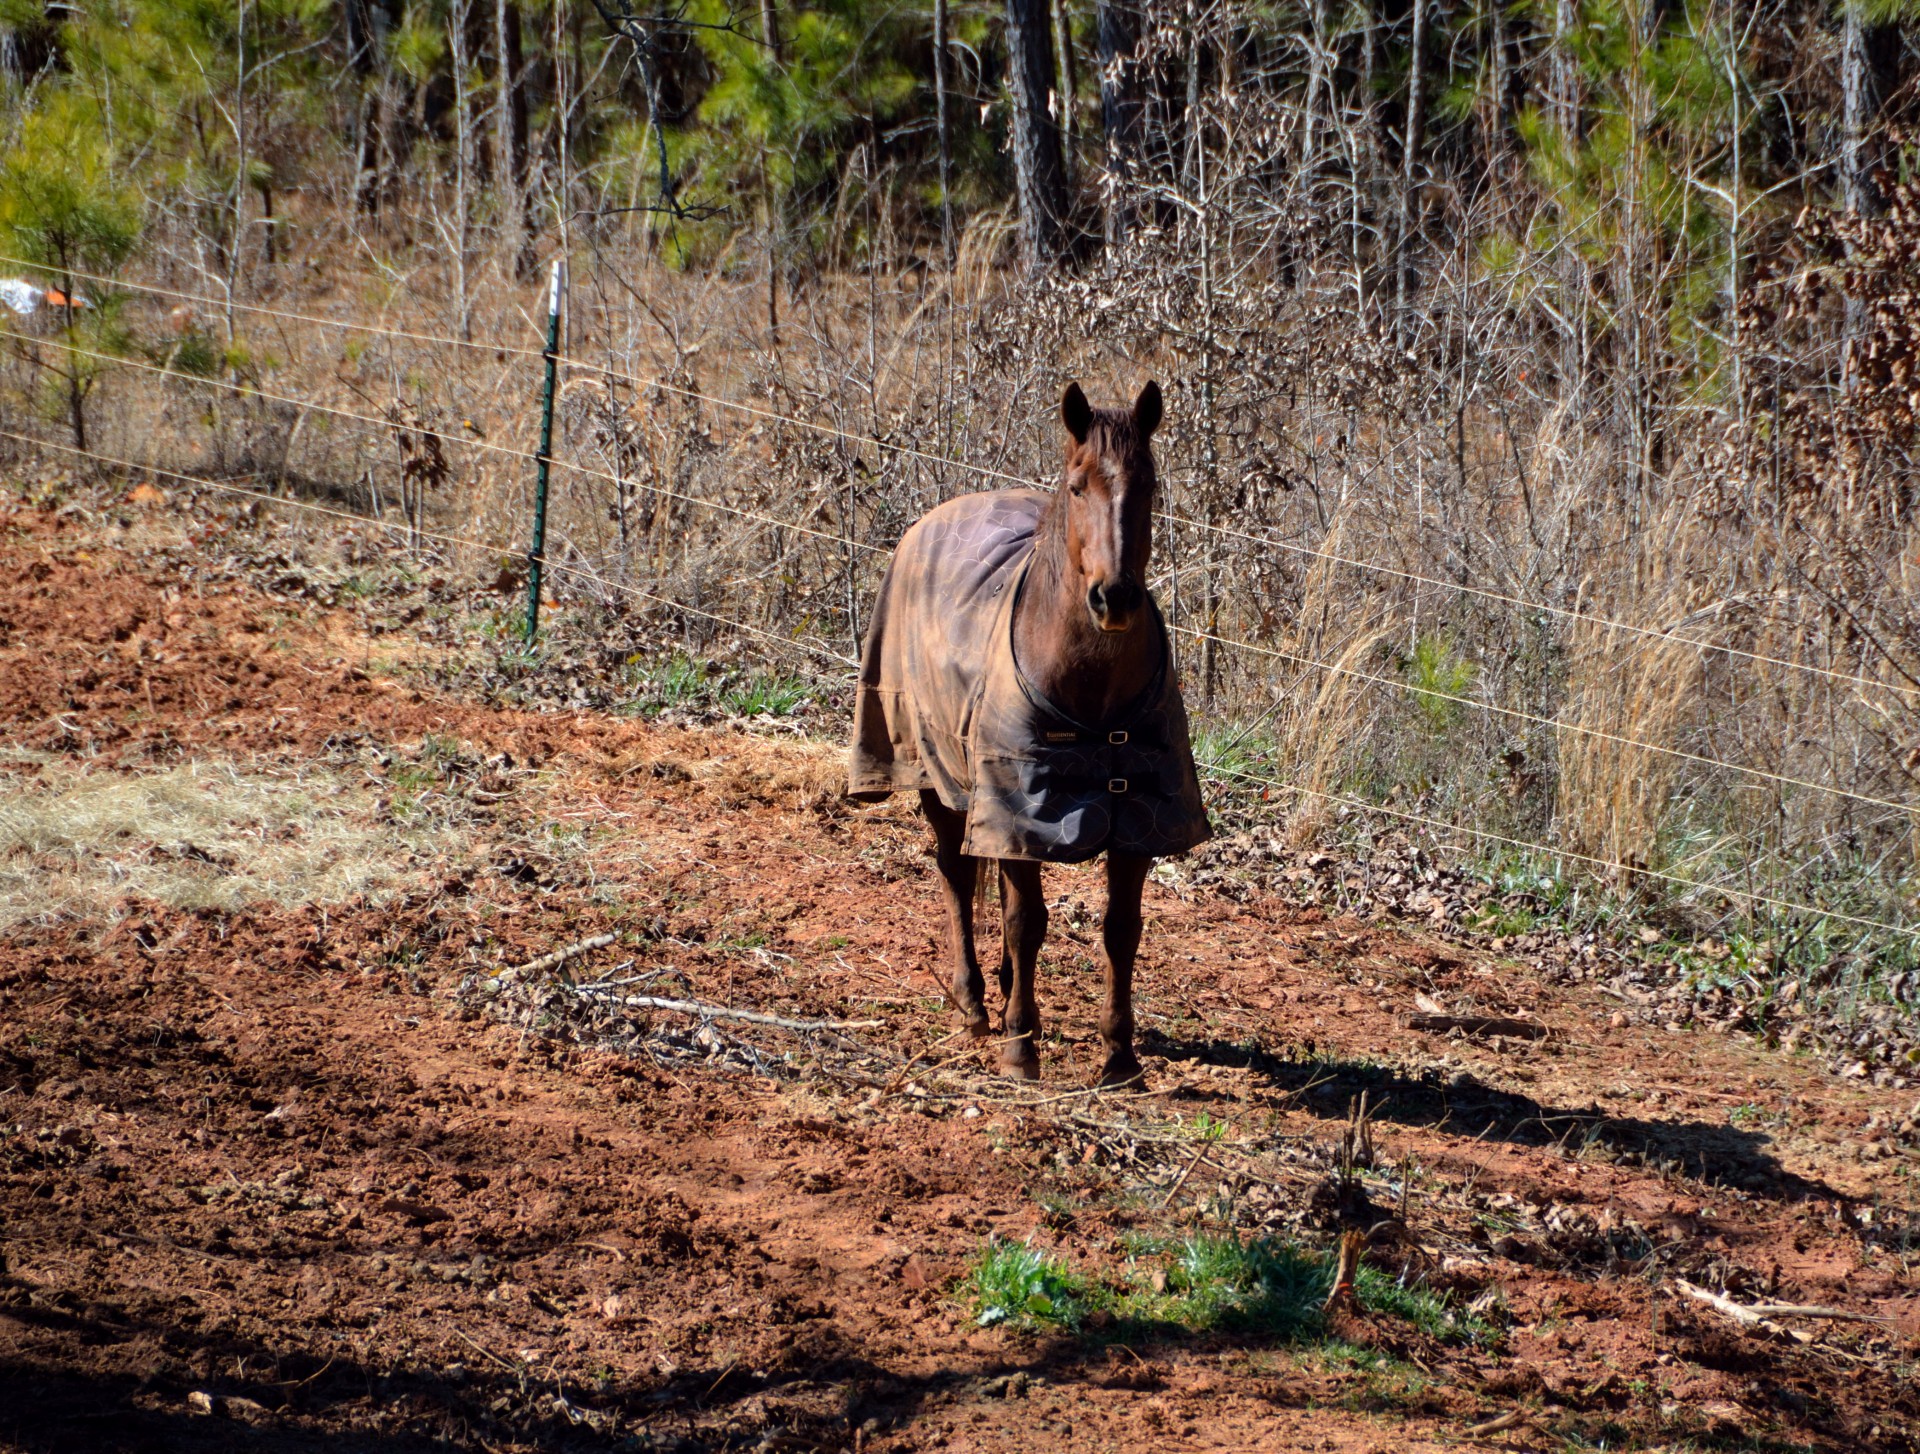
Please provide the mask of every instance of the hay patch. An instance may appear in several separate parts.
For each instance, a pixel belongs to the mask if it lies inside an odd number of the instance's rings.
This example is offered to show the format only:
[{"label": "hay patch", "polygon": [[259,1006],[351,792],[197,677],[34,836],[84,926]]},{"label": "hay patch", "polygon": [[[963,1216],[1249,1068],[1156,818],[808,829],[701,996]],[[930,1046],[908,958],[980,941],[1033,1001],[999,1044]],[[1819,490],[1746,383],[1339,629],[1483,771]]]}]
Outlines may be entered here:
[{"label": "hay patch", "polygon": [[405,887],[466,844],[470,835],[456,804],[438,807],[380,793],[374,783],[323,770],[250,770],[233,763],[199,762],[147,773],[88,770],[55,761],[0,775],[0,927],[65,918],[112,919],[128,898],[145,898],[183,909],[235,910],[258,901],[287,906],[384,897]]}]

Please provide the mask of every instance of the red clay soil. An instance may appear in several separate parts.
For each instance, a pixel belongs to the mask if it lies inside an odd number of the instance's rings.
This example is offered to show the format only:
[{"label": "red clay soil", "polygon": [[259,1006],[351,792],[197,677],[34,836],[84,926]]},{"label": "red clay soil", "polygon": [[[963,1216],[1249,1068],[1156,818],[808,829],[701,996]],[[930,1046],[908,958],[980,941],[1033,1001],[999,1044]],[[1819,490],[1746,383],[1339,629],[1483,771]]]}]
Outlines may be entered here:
[{"label": "red clay soil", "polygon": [[[849,1085],[795,1068],[589,1048],[493,1016],[458,991],[486,973],[603,931],[619,936],[590,972],[673,970],[661,992],[784,1015],[883,1021],[859,1034],[920,1050],[952,1030],[932,977],[938,921],[931,867],[907,805],[854,812],[831,794],[831,757],[731,731],[681,732],[606,717],[502,711],[443,698],[349,656],[353,620],[300,615],[243,583],[184,580],[177,555],[118,544],[109,528],[26,509],[0,521],[0,721],[21,775],[50,760],[128,774],[183,759],[300,764],[455,740],[475,764],[470,850],[394,900],[198,914],[120,900],[90,918],[15,926],[0,945],[0,1447],[28,1449],[1430,1449],[1448,1448],[1920,1449],[1912,1158],[1856,1159],[1862,1126],[1893,1099],[1735,1037],[1630,1024],[1598,989],[1395,925],[1329,919],[1270,897],[1239,904],[1152,888],[1140,986],[1150,1097],[1079,1103],[1096,1125],[1182,1124],[1204,1111],[1301,1182],[1232,1188],[1290,1235],[1327,1238],[1304,1203],[1361,1090],[1376,1104],[1376,1164],[1421,1169],[1400,1215],[1436,1286],[1499,1323],[1499,1340],[1450,1344],[1382,1314],[1341,1314],[1338,1345],[1207,1334],[981,1328],[958,1282],[990,1236],[1044,1247],[1092,1276],[1121,1277],[1130,1234],[1191,1228],[1215,1167],[1144,1201],[1090,1164],[1113,1135],[981,1091],[965,1104]],[[1063,871],[1042,990],[1047,1089],[1084,1086],[1095,1068],[1094,873]],[[1525,1009],[1552,1029],[1545,1042],[1436,1039],[1405,1027],[1417,995]],[[1875,1321],[1798,1318],[1752,1328],[1677,1290],[1681,1276],[1733,1301],[1821,1305]]]}]

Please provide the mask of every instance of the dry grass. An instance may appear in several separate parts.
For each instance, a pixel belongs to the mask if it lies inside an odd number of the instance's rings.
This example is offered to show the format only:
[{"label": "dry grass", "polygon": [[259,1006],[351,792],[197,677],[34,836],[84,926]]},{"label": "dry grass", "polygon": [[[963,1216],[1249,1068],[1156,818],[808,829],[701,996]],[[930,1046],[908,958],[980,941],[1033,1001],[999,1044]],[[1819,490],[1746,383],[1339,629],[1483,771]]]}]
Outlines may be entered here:
[{"label": "dry grass", "polygon": [[[1670,751],[1682,749],[1704,705],[1705,654],[1701,648],[1578,621],[1569,630],[1564,700],[1558,732],[1556,808],[1562,837],[1572,849],[1629,868],[1662,867],[1660,833],[1669,820],[1669,804],[1686,763]],[[1581,605],[1598,616],[1656,632],[1696,618],[1701,578],[1685,557],[1685,542],[1703,537],[1689,528],[1691,511],[1676,508],[1653,520],[1626,545],[1632,558],[1584,595]],[[1687,634],[1712,639],[1697,627]]]},{"label": "dry grass", "polygon": [[89,771],[49,760],[36,770],[0,778],[0,929],[56,918],[112,919],[125,899],[138,896],[178,908],[232,911],[254,902],[295,905],[381,897],[414,883],[426,866],[463,847],[467,836],[454,820],[380,798],[367,785],[311,768],[297,773],[204,762],[148,773]]},{"label": "dry grass", "polygon": [[781,811],[839,810],[843,805],[848,761],[842,747],[804,739],[763,737],[743,733],[719,736],[711,743],[685,741],[663,749],[651,748],[608,762],[604,774],[616,780],[656,779],[692,784],[728,808],[765,807]]}]

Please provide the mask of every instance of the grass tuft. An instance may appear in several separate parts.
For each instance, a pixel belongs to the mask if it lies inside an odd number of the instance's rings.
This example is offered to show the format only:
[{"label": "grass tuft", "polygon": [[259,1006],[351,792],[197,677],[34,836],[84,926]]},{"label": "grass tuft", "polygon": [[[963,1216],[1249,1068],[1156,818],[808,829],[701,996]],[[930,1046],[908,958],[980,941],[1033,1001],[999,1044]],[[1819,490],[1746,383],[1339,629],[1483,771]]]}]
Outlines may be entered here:
[{"label": "grass tuft", "polygon": [[993,1242],[977,1257],[968,1280],[978,1324],[989,1327],[1006,1321],[1017,1325],[1046,1325],[1077,1329],[1088,1311],[1088,1287],[1080,1276],[1034,1247]]},{"label": "grass tuft", "polygon": [[[1032,1247],[992,1243],[976,1259],[965,1288],[980,1324],[1048,1325],[1080,1331],[1094,1315],[1120,1338],[1229,1333],[1269,1342],[1324,1342],[1328,1330],[1323,1307],[1336,1275],[1333,1258],[1282,1239],[1246,1239],[1230,1234],[1196,1234],[1176,1241],[1131,1233],[1122,1241],[1130,1260],[1125,1276],[1114,1284],[1089,1279]],[[1403,1284],[1382,1270],[1362,1265],[1355,1282],[1355,1298],[1361,1312],[1398,1319],[1439,1342],[1483,1344],[1495,1339],[1493,1327],[1477,1316],[1454,1311],[1441,1295],[1424,1286]]]},{"label": "grass tuft", "polygon": [[1166,1274],[1166,1297],[1146,1299],[1147,1305],[1162,1318],[1199,1332],[1224,1330],[1257,1334],[1282,1341],[1315,1334],[1322,1325],[1321,1307],[1332,1284],[1332,1267],[1326,1258],[1308,1253],[1295,1244],[1264,1239],[1245,1241],[1231,1234],[1190,1236],[1175,1249]]}]

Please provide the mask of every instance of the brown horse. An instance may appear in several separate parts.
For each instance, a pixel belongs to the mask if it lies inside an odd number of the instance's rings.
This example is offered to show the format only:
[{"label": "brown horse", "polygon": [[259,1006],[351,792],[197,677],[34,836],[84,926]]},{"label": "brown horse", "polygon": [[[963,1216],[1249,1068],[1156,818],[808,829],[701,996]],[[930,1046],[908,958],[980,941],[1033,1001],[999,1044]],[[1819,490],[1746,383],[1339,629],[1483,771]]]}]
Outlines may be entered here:
[{"label": "brown horse", "polygon": [[1002,491],[950,500],[915,524],[902,539],[883,581],[864,650],[849,789],[863,799],[916,788],[934,835],[949,924],[950,999],[976,1037],[991,1033],[974,938],[973,906],[980,859],[998,860],[1002,898],[1003,1068],[1018,1076],[1038,1077],[1040,1022],[1034,976],[1048,921],[1041,880],[1042,862],[1079,862],[1106,851],[1108,896],[1103,932],[1106,1002],[1099,1026],[1106,1056],[1097,1084],[1118,1087],[1138,1080],[1131,982],[1140,937],[1142,888],[1154,858],[1183,851],[1209,836],[1164,624],[1147,588],[1156,475],[1149,442],[1163,411],[1160,389],[1149,382],[1130,410],[1094,410],[1076,383],[1067,389],[1061,412],[1068,435],[1064,476],[1056,491]]}]

